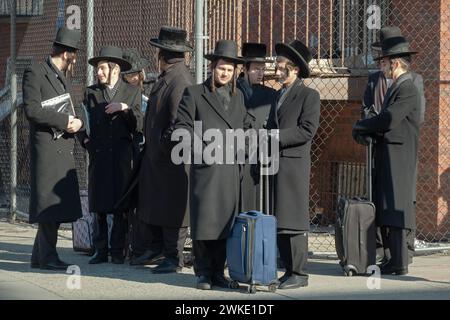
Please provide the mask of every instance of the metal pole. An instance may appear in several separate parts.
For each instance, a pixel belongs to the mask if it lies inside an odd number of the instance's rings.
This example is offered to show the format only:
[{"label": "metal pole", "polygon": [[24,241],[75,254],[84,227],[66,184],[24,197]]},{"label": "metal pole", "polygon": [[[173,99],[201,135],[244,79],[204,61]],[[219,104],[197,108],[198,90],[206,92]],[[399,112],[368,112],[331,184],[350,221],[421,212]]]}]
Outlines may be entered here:
[{"label": "metal pole", "polygon": [[204,40],[203,29],[204,20],[203,14],[204,16],[204,0],[196,0],[195,5],[195,65],[196,83],[199,84],[203,82],[203,44]]},{"label": "metal pole", "polygon": [[[87,27],[86,31],[87,35],[86,46],[87,47],[86,54],[86,59],[88,60],[93,57],[94,53],[93,39],[94,35],[94,0],[87,0]],[[86,86],[89,86],[93,84],[94,80],[93,68],[94,67],[87,63],[87,71]]]},{"label": "metal pole", "polygon": [[10,87],[11,93],[11,119],[10,123],[11,145],[10,162],[11,171],[10,209],[10,216],[9,218],[10,222],[15,222],[16,218],[17,202],[17,126],[17,112],[16,108],[17,100],[17,85],[16,62],[16,0],[10,0],[10,13],[11,17],[10,28],[10,57],[11,83]]},{"label": "metal pole", "polygon": [[[205,46],[203,48],[209,49],[208,48],[208,40],[209,42],[208,35],[207,37],[209,31],[208,26],[209,15],[208,14],[208,0],[205,2],[204,3],[204,12],[203,10],[204,16],[203,14],[204,20],[204,36],[205,34],[204,41],[201,43]],[[207,69],[208,65],[209,64],[205,63],[205,59],[202,58],[204,67],[204,74],[202,78],[203,81],[205,81],[207,77],[208,71]]]}]

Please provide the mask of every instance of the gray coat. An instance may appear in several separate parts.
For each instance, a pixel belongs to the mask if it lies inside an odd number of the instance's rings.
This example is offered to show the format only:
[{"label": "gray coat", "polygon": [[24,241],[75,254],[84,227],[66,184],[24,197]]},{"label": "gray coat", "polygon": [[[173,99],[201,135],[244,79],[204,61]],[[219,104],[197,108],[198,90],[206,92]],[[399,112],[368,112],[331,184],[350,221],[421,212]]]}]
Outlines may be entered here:
[{"label": "gray coat", "polygon": [[[74,135],[66,133],[59,139],[54,140],[52,128],[59,130],[66,130],[68,123],[68,115],[41,108],[41,102],[71,91],[70,86],[64,77],[60,78],[66,83],[64,89],[48,61],[40,64],[36,63],[26,70],[23,77],[23,105],[26,116],[30,124],[30,164],[31,188],[29,212],[29,223],[44,223],[51,222],[62,223],[75,221],[82,216],[78,181],[73,153],[74,147]],[[83,112],[75,106],[75,111],[78,116]]]},{"label": "gray coat", "polygon": [[301,231],[309,231],[309,197],[311,158],[310,154],[312,141],[318,129],[320,116],[320,97],[318,92],[305,86],[300,79],[296,79],[278,111],[275,103],[272,107],[268,123],[268,129],[279,129],[280,146],[280,154],[279,171],[273,178],[272,188],[274,195],[273,212],[277,219],[279,229],[287,229]]},{"label": "gray coat", "polygon": [[358,121],[353,130],[361,134],[369,134],[374,136],[376,140],[375,145],[375,169],[377,180],[375,192],[376,198],[374,199],[377,210],[377,222],[379,226],[392,226],[409,229],[415,229],[415,208],[414,204],[417,172],[418,146],[420,119],[420,96],[410,73],[406,73],[399,77],[387,93],[381,113],[373,118]]},{"label": "gray coat", "polygon": [[164,72],[152,89],[145,118],[144,134],[146,143],[138,177],[139,192],[138,208],[137,213],[139,218],[146,223],[159,226],[176,228],[189,226],[188,188],[189,184],[188,174],[189,166],[172,164],[170,153],[161,139],[164,132],[176,119],[178,107],[183,93],[186,87],[192,85],[194,81],[184,62],[178,62]]},{"label": "gray coat", "polygon": [[[193,240],[211,240],[226,239],[229,235],[235,216],[239,213],[240,183],[242,171],[238,164],[215,164],[209,165],[203,162],[202,164],[192,164],[190,174],[190,200],[191,236]],[[244,129],[250,126],[242,94],[238,89],[231,99],[228,112],[226,112],[216,94],[210,90],[211,79],[208,79],[205,83],[189,87],[185,91],[178,110],[178,117],[175,127],[187,129],[193,138],[194,121],[202,121],[202,134],[209,129],[219,130],[225,138],[226,129]],[[203,151],[209,142],[203,142]],[[219,146],[224,149],[224,145]]]},{"label": "gray coat", "polygon": [[[111,100],[107,97],[104,87],[99,85],[93,85],[86,89],[84,102],[89,116],[90,126],[90,140],[86,147],[89,152],[89,207],[92,212],[107,213],[118,213],[114,209],[115,204],[123,194],[130,178],[133,166],[133,155],[134,135],[142,130],[141,95],[141,90],[125,82],[121,81],[116,94]],[[105,111],[105,107],[112,102],[126,103],[130,109],[109,115]]]}]

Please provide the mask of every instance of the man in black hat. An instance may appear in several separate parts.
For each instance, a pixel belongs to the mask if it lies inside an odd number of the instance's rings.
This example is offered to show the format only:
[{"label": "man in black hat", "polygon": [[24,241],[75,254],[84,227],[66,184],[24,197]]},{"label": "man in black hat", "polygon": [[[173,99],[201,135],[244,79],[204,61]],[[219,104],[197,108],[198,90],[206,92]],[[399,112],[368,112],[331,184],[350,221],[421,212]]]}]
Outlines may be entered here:
[{"label": "man in black hat", "polygon": [[128,71],[131,67],[130,63],[123,58],[122,49],[112,46],[101,48],[99,56],[92,58],[87,62],[96,68],[98,83],[86,89],[84,101],[90,121],[90,135],[84,139],[84,145],[89,153],[89,203],[90,211],[96,213],[96,220],[94,226],[94,239],[95,255],[88,263],[93,264],[108,262],[108,233],[107,214],[114,214],[110,240],[111,263],[120,264],[124,263],[124,258],[126,223],[124,211],[115,209],[116,203],[124,192],[132,171],[133,159],[133,143],[134,135],[142,129],[141,99],[141,90],[123,81],[120,75],[121,71]]},{"label": "man in black hat", "polygon": [[388,262],[381,267],[381,273],[401,275],[408,273],[409,256],[414,248],[415,211],[415,193],[417,170],[417,158],[420,117],[420,96],[409,71],[411,59],[411,55],[417,53],[409,49],[409,44],[404,37],[399,36],[386,39],[382,43],[382,53],[380,59],[383,59],[384,73],[387,79],[392,79],[393,83],[386,94],[380,113],[371,118],[358,121],[353,128],[353,136],[362,135],[370,135],[375,141],[375,172],[376,176],[375,199],[377,225],[381,227],[381,232],[385,251],[388,255]]},{"label": "man in black hat", "polygon": [[[247,110],[255,119],[252,127],[257,130],[261,129],[265,126],[270,110],[272,104],[275,100],[277,91],[263,84],[266,67],[266,63],[271,63],[272,61],[266,58],[266,45],[261,43],[244,43],[242,49],[243,60],[245,61],[243,74],[237,79],[237,86],[243,93]],[[259,166],[255,165],[247,164],[244,169],[244,175],[242,183],[242,189],[243,197],[242,202],[243,206],[242,211],[261,210],[259,202],[257,204],[257,199],[259,199]]]},{"label": "man in black hat", "polygon": [[[194,263],[194,271],[198,278],[197,289],[210,290],[212,285],[227,288],[237,288],[238,284],[225,277],[224,272],[226,256],[226,240],[229,235],[235,218],[239,211],[240,183],[240,166],[236,163],[226,164],[224,151],[221,158],[216,161],[208,161],[202,157],[201,161],[196,161],[197,156],[193,155],[194,163],[191,167],[190,203],[191,235],[193,241]],[[205,58],[211,61],[210,67],[211,75],[204,83],[186,88],[180,104],[175,129],[183,128],[189,131],[193,138],[195,134],[201,138],[207,129],[211,129],[225,137],[227,130],[248,128],[249,124],[242,91],[236,89],[235,81],[237,64],[244,62],[237,57],[237,47],[235,41],[225,40],[219,40],[216,45],[214,53],[206,54]],[[204,141],[197,151],[195,142],[190,145],[195,147],[192,153],[201,154],[211,143]],[[226,150],[225,146],[218,144],[217,150]],[[201,127],[194,127],[194,122],[201,123]]]},{"label": "man in black hat", "polygon": [[[375,60],[378,63],[380,70],[369,75],[367,84],[363,99],[362,112],[362,119],[372,117],[380,113],[382,109],[387,90],[392,85],[392,79],[387,79],[384,74],[383,70],[386,66],[384,64],[384,59],[381,59],[382,52],[381,43],[385,40],[402,36],[400,29],[396,26],[386,26],[380,29],[380,40],[371,45],[375,55]],[[420,123],[424,123],[425,113],[425,101],[423,83],[423,79],[421,75],[414,72],[410,71],[414,84],[418,90],[420,97]],[[386,258],[383,247],[381,233],[379,228],[377,228],[377,263],[384,263]],[[361,134],[363,135],[356,135],[354,140],[363,145],[368,145],[368,135]],[[373,169],[372,180],[372,198],[375,199],[377,181],[376,180],[376,173]],[[375,158],[375,147],[372,153],[374,160]]]},{"label": "man in black hat", "polygon": [[312,140],[315,135],[319,125],[320,111],[320,97],[318,92],[305,86],[302,80],[310,76],[309,62],[312,58],[310,51],[302,42],[295,40],[289,44],[278,43],[275,48],[277,53],[276,74],[282,87],[278,94],[277,101],[272,107],[268,122],[268,129],[279,129],[279,144],[280,156],[278,173],[273,177],[274,207],[273,211],[277,219],[278,236],[277,241],[281,259],[287,272],[280,278],[279,289],[287,289],[308,286],[308,276],[305,270],[308,256],[309,206],[309,187],[311,160],[310,154]]},{"label": "man in black hat", "polygon": [[[386,79],[383,72],[384,65],[383,59],[380,59],[381,51],[381,43],[386,39],[398,37],[402,36],[400,29],[395,26],[387,26],[380,29],[380,41],[372,43],[371,47],[374,54],[374,59],[378,64],[380,70],[372,73],[368,76],[368,82],[364,94],[362,110],[363,117],[369,117],[379,113],[383,104],[386,93],[392,82],[391,79]],[[419,92],[421,100],[421,115],[420,120],[422,124],[425,116],[425,101],[422,76],[414,72],[410,71],[410,72],[413,77],[413,81]]]},{"label": "man in black hat", "polygon": [[150,41],[151,45],[158,48],[158,63],[162,71],[150,94],[149,104],[145,117],[145,128],[144,132],[146,144],[139,174],[139,197],[137,212],[139,223],[141,247],[146,248],[145,252],[139,257],[131,261],[131,265],[148,264],[163,253],[164,259],[158,266],[152,269],[152,273],[167,273],[180,272],[184,264],[183,250],[188,231],[189,222],[188,203],[188,168],[182,164],[176,165],[171,160],[170,153],[162,142],[163,133],[173,124],[176,118],[179,102],[186,87],[192,85],[194,81],[185,63],[185,53],[193,50],[187,41],[187,32],[180,28],[165,26],[160,29],[159,37]]},{"label": "man in black hat", "polygon": [[[74,134],[80,131],[83,126],[82,120],[69,115],[42,107],[41,102],[71,92],[71,87],[66,75],[73,70],[76,59],[76,53],[79,48],[80,30],[71,30],[63,27],[58,30],[51,54],[43,63],[35,63],[23,73],[23,98],[25,114],[30,124],[30,147],[31,191],[29,212],[30,216],[29,222],[39,224],[33,248],[30,267],[54,270],[64,270],[70,265],[60,260],[56,250],[59,223],[73,222],[82,216],[78,182],[73,154],[74,144]],[[54,131],[61,131],[65,132],[60,138],[55,137]],[[75,104],[75,112],[77,116],[83,114]]]}]

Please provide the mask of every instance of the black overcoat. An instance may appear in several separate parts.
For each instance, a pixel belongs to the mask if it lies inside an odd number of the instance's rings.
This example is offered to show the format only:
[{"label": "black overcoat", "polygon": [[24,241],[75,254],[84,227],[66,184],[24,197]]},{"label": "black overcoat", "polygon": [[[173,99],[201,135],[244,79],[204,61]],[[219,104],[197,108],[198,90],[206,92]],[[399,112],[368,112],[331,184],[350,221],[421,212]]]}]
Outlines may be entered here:
[{"label": "black overcoat", "polygon": [[[60,77],[64,85],[58,79],[54,70],[50,65],[50,59],[42,63],[35,63],[29,68],[25,70],[23,78],[23,107],[27,118],[30,124],[30,184],[29,223],[46,223],[50,222],[63,223],[75,221],[82,216],[78,181],[73,153],[75,140],[73,134],[66,133],[60,138],[54,141],[52,129],[63,130],[67,128],[69,116],[58,112],[41,108],[41,102],[70,92],[70,85],[65,77]],[[77,116],[83,112],[74,104]]]}]

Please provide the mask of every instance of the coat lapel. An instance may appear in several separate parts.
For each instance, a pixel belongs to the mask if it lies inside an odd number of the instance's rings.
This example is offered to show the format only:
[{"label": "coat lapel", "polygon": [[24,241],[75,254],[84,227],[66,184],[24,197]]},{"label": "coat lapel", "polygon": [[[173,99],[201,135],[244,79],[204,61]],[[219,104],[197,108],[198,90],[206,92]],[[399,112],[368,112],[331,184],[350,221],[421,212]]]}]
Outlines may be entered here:
[{"label": "coat lapel", "polygon": [[62,86],[62,85],[58,79],[57,79],[55,74],[54,72],[47,63],[44,63],[42,64],[46,73],[45,75],[48,80],[57,93],[60,95],[64,94],[66,92]]},{"label": "coat lapel", "polygon": [[[209,90],[208,85],[204,85],[204,92],[202,95],[215,111],[227,124],[231,129],[232,125],[229,117],[226,113],[221,103],[217,98],[215,94]],[[234,101],[235,97],[233,96],[230,103],[230,106],[232,109]]]},{"label": "coat lapel", "polygon": [[295,99],[302,88],[303,84],[302,84],[301,80],[297,79],[288,93],[288,95],[282,104],[277,112],[278,117],[276,118],[281,119],[286,111],[289,110],[289,107],[292,101]]}]

